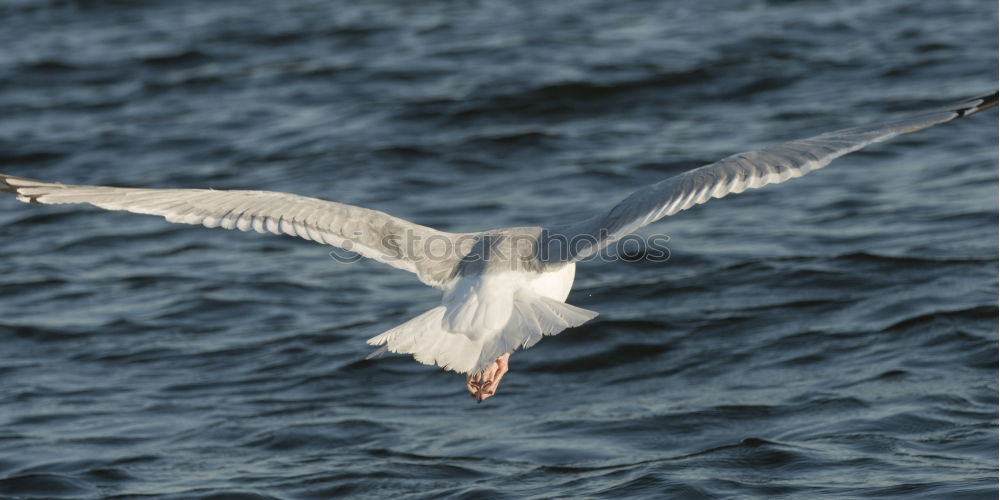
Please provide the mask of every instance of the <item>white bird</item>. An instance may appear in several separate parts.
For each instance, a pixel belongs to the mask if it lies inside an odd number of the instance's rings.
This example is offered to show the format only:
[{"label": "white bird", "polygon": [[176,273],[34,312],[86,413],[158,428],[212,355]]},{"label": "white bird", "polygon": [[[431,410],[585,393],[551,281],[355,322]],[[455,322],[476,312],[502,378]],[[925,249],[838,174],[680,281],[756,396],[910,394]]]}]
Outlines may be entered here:
[{"label": "white bird", "polygon": [[351,250],[363,256],[415,273],[423,283],[443,290],[442,304],[367,341],[381,348],[372,355],[387,351],[410,354],[419,362],[466,374],[468,391],[478,402],[495,394],[513,350],[531,347],[545,335],[553,335],[597,317],[597,313],[564,303],[574,280],[576,262],[643,226],[713,198],[786,181],[826,166],[834,159],[872,144],[966,116],[997,105],[997,92],[955,105],[874,125],[844,129],[751,152],[740,153],[678,175],[636,191],[608,212],[565,226],[503,228],[476,233],[453,234],[422,226],[374,210],[281,192],[197,189],[149,189],[59,184],[0,174],[0,191],[16,194],[19,201],[44,204],[87,203],[104,209],[162,216],[172,222],[291,235]]}]

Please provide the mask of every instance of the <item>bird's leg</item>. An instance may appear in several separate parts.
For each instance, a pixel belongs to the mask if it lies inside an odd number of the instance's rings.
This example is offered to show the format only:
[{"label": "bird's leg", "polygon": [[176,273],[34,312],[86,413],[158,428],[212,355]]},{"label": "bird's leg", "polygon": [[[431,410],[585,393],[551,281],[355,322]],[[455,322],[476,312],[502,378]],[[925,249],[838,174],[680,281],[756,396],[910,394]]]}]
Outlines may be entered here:
[{"label": "bird's leg", "polygon": [[469,376],[467,380],[467,388],[471,395],[479,404],[485,399],[494,395],[504,374],[509,370],[508,362],[510,354],[506,353],[501,356],[493,363],[488,366],[482,371],[476,374]]}]

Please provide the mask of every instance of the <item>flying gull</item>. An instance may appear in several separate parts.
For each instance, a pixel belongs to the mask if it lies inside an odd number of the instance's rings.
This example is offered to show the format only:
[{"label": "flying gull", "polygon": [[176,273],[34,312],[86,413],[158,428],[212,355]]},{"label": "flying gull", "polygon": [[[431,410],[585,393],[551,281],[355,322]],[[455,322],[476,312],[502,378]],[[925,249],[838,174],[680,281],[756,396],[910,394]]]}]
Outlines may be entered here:
[{"label": "flying gull", "polygon": [[641,227],[714,198],[785,181],[824,167],[834,159],[872,144],[964,117],[997,105],[997,92],[948,107],[882,123],[844,129],[751,152],[740,153],[669,178],[636,191],[607,212],[569,225],[504,228],[475,233],[448,233],[406,221],[375,210],[281,192],[238,190],[187,189],[150,189],[62,184],[0,174],[0,191],[15,194],[20,201],[43,204],[87,203],[104,209],[162,216],[169,222],[290,235],[342,248],[416,274],[423,283],[443,290],[442,304],[367,341],[374,346],[383,346],[372,355],[384,352],[411,354],[419,362],[466,374],[468,392],[479,402],[495,394],[514,350],[531,347],[544,337],[580,325],[597,316],[595,312],[564,303],[573,284],[576,263]]}]

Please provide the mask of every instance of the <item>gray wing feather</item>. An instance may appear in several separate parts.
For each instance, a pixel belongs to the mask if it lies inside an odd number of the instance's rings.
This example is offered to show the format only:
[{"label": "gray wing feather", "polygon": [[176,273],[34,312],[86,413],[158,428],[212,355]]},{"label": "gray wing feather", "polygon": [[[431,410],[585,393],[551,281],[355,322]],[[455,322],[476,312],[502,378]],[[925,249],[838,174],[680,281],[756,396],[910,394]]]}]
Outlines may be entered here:
[{"label": "gray wing feather", "polygon": [[444,288],[450,281],[461,256],[455,255],[459,235],[440,231],[403,220],[375,210],[281,192],[197,189],[148,189],[60,184],[0,174],[0,191],[16,194],[21,201],[46,204],[87,203],[104,209],[162,216],[171,222],[279,234],[285,234],[335,246],[416,274],[425,284]]},{"label": "gray wing feather", "polygon": [[825,166],[835,159],[874,143],[890,139],[898,135],[918,131],[997,105],[996,92],[987,96],[968,100],[941,110],[924,113],[880,124],[849,128],[786,143],[765,149],[733,155],[711,164],[675,176],[637,191],[604,214],[574,224],[545,228],[540,245],[542,262],[560,262],[586,258],[613,241],[655,221],[709,200],[801,176]]}]

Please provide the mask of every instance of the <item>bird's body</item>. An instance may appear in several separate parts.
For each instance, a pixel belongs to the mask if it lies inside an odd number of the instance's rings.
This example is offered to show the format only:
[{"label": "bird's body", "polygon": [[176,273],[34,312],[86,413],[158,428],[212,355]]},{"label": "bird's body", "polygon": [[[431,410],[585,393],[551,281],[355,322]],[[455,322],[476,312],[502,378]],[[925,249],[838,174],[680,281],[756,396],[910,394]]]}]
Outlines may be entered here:
[{"label": "bird's body", "polygon": [[494,394],[513,350],[534,346],[540,339],[591,320],[597,313],[565,303],[573,283],[576,264],[619,238],[657,220],[709,200],[798,177],[829,164],[832,160],[868,145],[976,113],[997,104],[997,93],[876,125],[849,128],[746,153],[737,154],[640,189],[608,211],[574,223],[541,227],[516,227],[473,233],[449,233],[425,227],[373,210],[291,194],[265,191],[228,191],[201,189],[144,189],[60,184],[0,174],[0,191],[14,193],[21,201],[45,204],[88,203],[101,208],[162,216],[173,222],[291,235],[340,247],[416,274],[421,281],[443,291],[442,304],[367,341],[382,351],[410,354],[418,361],[469,375],[466,386],[478,402]]}]

